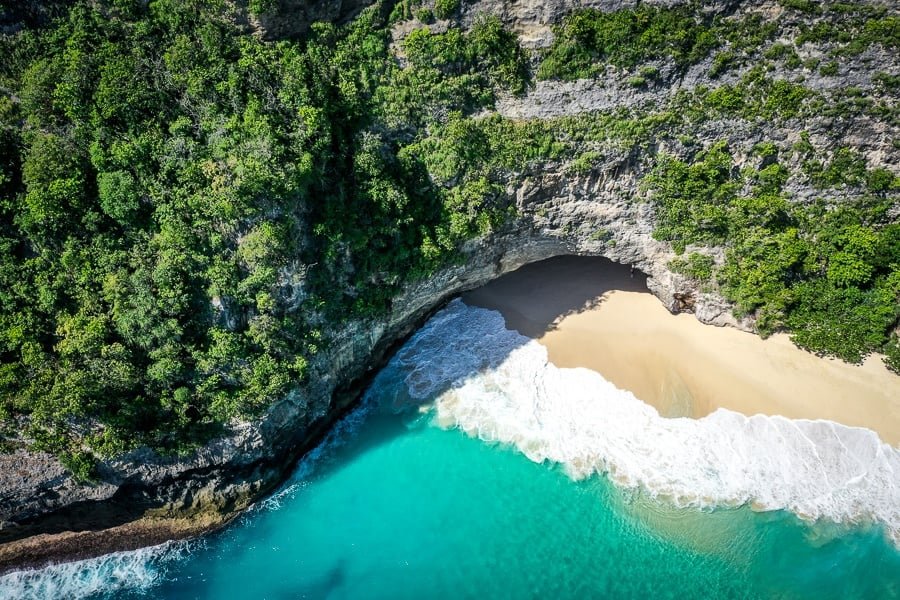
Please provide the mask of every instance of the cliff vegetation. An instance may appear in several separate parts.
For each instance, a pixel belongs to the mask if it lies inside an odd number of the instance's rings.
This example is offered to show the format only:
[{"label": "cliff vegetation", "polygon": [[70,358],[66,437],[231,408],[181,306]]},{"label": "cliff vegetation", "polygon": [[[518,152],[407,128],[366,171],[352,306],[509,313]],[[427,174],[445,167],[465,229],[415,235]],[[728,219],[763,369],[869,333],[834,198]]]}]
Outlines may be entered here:
[{"label": "cliff vegetation", "polygon": [[[170,453],[197,447],[235,420],[253,417],[300,382],[337,323],[384,313],[404,284],[460,260],[462,245],[523,218],[510,191],[530,173],[550,165],[574,174],[592,173],[612,152],[637,157],[642,181],[632,200],[654,206],[657,239],[672,243],[671,270],[732,301],[738,314],[753,316],[761,334],[787,329],[804,348],[854,362],[879,351],[900,371],[900,247],[898,153],[900,16],[886,4],[782,1],[778,20],[760,11],[712,14],[699,3],[612,11],[576,10],[555,25],[550,44],[526,48],[507,22],[456,1],[376,3],[344,26],[316,22],[302,38],[267,40],[252,25],[266,3],[245,7],[223,0],[93,0],[54,9],[48,18],[18,22],[6,13],[0,47],[0,415],[4,445],[52,451],[80,478],[91,478],[93,461],[143,444]],[[561,86],[585,80],[623,84],[635,97],[618,107],[529,118],[511,118],[496,110],[499,100],[529,102],[536,85]],[[864,121],[893,139],[886,151],[863,150],[806,130],[823,117],[852,124]],[[729,131],[753,130],[741,143]]]}]

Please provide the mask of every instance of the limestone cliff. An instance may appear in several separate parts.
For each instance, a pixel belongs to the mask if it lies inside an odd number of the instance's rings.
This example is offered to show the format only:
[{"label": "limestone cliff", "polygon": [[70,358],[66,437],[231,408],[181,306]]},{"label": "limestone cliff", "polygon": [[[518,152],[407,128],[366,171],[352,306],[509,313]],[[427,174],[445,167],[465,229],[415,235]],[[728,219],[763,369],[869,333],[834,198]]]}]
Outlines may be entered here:
[{"label": "limestone cliff", "polygon": [[[881,120],[864,112],[838,117],[823,114],[801,121],[712,117],[690,132],[690,140],[631,145],[592,142],[584,146],[592,158],[587,168],[574,168],[571,158],[526,164],[505,174],[506,193],[515,200],[517,216],[488,236],[468,242],[463,249],[464,264],[445,268],[429,279],[410,283],[392,302],[392,310],[382,318],[326,325],[331,344],[314,359],[307,382],[268,409],[260,420],[233,424],[227,434],[186,457],[162,457],[144,448],[100,465],[98,483],[78,484],[52,456],[21,451],[0,458],[0,570],[25,562],[38,563],[60,555],[79,556],[140,545],[156,539],[145,532],[132,538],[103,531],[142,519],[143,526],[163,528],[167,535],[189,535],[223,522],[281,481],[294,461],[353,402],[369,377],[385,360],[393,347],[450,298],[530,262],[564,254],[594,255],[633,265],[649,275],[648,286],[671,311],[691,311],[703,322],[751,329],[752,319],[737,319],[718,290],[672,272],[668,265],[676,255],[669,243],[654,239],[655,212],[641,183],[661,152],[684,157],[691,147],[726,140],[735,153],[737,166],[758,164],[752,149],[766,140],[789,148],[805,130],[812,146],[829,150],[839,145],[850,146],[865,156],[869,164],[896,171],[900,162],[896,117]],[[496,104],[495,113],[513,120],[543,120],[618,108],[663,106],[698,88],[739,81],[752,65],[743,65],[713,79],[711,57],[682,71],[662,60],[653,65],[655,76],[649,84],[634,85],[634,72],[608,67],[603,76],[575,81],[539,80],[524,95],[503,97]],[[551,45],[554,26],[576,6],[615,10],[638,2],[551,0],[483,0],[462,6],[453,18],[466,27],[481,13],[495,14],[517,34],[525,47],[542,48]],[[878,71],[900,76],[900,66],[889,50],[875,46],[843,62],[838,73],[824,74],[803,68],[802,61],[824,56],[828,44],[804,45],[799,65],[775,60],[771,68],[785,79],[803,77],[805,86],[831,100],[849,85],[895,108],[896,97],[876,91],[872,76]],[[265,36],[274,38],[301,34],[311,21],[346,19],[361,8],[361,2],[300,2],[282,0],[254,23]],[[776,2],[726,2],[708,3],[703,10],[737,17],[753,13],[779,26],[779,35],[790,36],[799,23]],[[785,187],[798,202],[817,194],[805,178],[792,174]],[[53,533],[84,531],[78,545],[55,543]],[[414,19],[397,23],[394,32],[397,42],[420,23]],[[195,525],[166,529],[166,518],[192,518]],[[721,263],[724,251],[720,248],[699,248]],[[839,194],[851,198],[856,192],[848,188]],[[447,27],[448,21],[437,21],[431,28]]]}]

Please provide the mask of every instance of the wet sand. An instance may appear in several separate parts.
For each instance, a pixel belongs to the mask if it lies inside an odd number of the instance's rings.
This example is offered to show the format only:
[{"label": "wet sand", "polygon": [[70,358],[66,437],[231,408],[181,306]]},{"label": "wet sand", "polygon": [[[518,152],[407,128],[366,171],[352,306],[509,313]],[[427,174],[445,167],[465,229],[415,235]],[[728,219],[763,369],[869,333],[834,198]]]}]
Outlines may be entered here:
[{"label": "wet sand", "polygon": [[852,365],[833,359],[821,358],[795,347],[787,335],[779,334],[766,339],[736,329],[703,325],[691,314],[672,315],[646,288],[644,275],[604,259],[572,257],[562,257],[529,265],[463,296],[465,303],[501,311],[508,326],[547,346],[550,360],[559,367],[584,367],[593,369],[620,388],[626,389],[658,409],[663,416],[700,418],[721,407],[746,414],[780,415],[791,418],[822,419],[873,429],[888,444],[900,446],[900,377],[888,371],[878,356],[871,356],[861,365]]}]

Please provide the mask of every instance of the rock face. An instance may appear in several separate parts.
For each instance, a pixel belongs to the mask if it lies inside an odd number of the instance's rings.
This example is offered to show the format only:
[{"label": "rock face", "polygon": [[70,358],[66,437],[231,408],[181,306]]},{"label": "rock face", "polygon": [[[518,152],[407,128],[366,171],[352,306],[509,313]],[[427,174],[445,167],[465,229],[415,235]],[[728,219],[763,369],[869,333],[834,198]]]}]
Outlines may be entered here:
[{"label": "rock face", "polygon": [[[229,433],[186,458],[163,458],[144,448],[100,466],[100,484],[78,485],[52,455],[21,452],[0,457],[0,569],[17,563],[16,540],[66,531],[115,527],[139,518],[221,516],[211,524],[221,523],[284,479],[293,462],[354,400],[372,372],[382,365],[393,347],[454,295],[480,285],[528,263],[564,254],[595,255],[632,265],[650,275],[649,287],[674,311],[686,297],[692,298],[697,316],[709,323],[738,325],[721,299],[698,293],[665,268],[673,254],[666,244],[653,240],[650,206],[621,197],[636,183],[626,164],[613,164],[600,174],[576,178],[551,168],[528,179],[513,192],[523,216],[505,230],[468,244],[465,264],[448,268],[428,279],[409,286],[393,302],[392,314],[381,320],[351,322],[332,332],[329,348],[318,355],[307,383],[274,405],[258,422],[234,424]],[[94,552],[123,548],[120,535],[112,547],[99,543]]]},{"label": "rock face", "polygon": [[[674,255],[669,244],[653,240],[653,207],[641,199],[640,183],[648,164],[632,150],[605,152],[588,172],[574,172],[565,164],[541,164],[509,178],[507,193],[515,199],[519,216],[501,230],[465,245],[465,264],[449,267],[428,279],[410,284],[392,301],[392,310],[384,318],[326,326],[330,345],[315,357],[307,382],[275,404],[258,421],[232,424],[227,434],[186,457],[162,457],[144,448],[99,466],[100,484],[78,484],[52,455],[21,452],[0,457],[0,572],[24,561],[20,547],[27,538],[46,540],[47,552],[34,554],[30,562],[122,549],[147,543],[156,538],[115,535],[87,550],[61,546],[53,552],[53,536],[68,531],[98,531],[143,519],[194,518],[206,528],[222,523],[281,482],[293,463],[352,403],[373,372],[383,364],[393,348],[450,298],[528,263],[565,254],[602,256],[637,268],[649,275],[648,286],[671,311],[692,311],[702,322],[750,329],[752,322],[735,320],[726,301],[667,269]],[[679,76],[662,74],[661,83],[640,91],[626,84],[624,75],[613,73],[603,82],[540,82],[525,97],[500,99],[496,112],[512,118],[550,118],[593,110],[660,102],[683,90],[707,83],[708,61]],[[637,5],[637,1],[573,0],[483,0],[463,6],[459,20],[466,26],[482,11],[497,15],[533,48],[550,44],[551,27],[577,5],[611,10]],[[281,0],[255,23],[265,36],[275,38],[302,34],[313,20],[344,20],[364,6],[366,0]],[[840,135],[876,165],[900,164],[891,132],[875,121],[859,118],[838,122],[823,118],[814,120],[808,130],[813,143]],[[792,127],[711,120],[693,133],[700,142],[726,138],[747,147],[765,139],[792,141],[798,135]],[[805,84],[819,90],[835,85],[834,78],[814,76]],[[705,10],[735,10],[735,1],[705,4]],[[746,10],[778,10],[778,4],[748,3]],[[790,191],[801,200],[809,190],[789,180]],[[870,69],[862,68],[843,74],[863,81]],[[896,63],[888,56],[863,57],[857,59]]]},{"label": "rock face", "polygon": [[255,16],[252,20],[255,29],[268,39],[274,39],[293,38],[301,36],[307,32],[311,24],[315,22],[342,22],[355,15],[363,8],[371,3],[366,0],[276,0],[259,15]]}]

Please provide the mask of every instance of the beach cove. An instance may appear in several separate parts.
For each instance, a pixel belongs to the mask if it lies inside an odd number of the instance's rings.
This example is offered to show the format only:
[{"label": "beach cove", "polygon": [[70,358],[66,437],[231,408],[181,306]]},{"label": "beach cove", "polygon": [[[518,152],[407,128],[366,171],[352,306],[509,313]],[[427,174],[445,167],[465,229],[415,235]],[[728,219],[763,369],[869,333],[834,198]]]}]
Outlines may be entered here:
[{"label": "beach cove", "polygon": [[[193,541],[172,543],[0,576],[0,596],[88,598],[305,597],[356,598],[585,596],[646,597],[676,590],[681,598],[794,598],[899,597],[900,553],[889,538],[900,522],[894,476],[898,455],[869,430],[759,415],[751,419],[725,409],[700,418],[664,418],[652,407],[591,369],[557,366],[546,338],[561,329],[533,337],[508,329],[510,317],[473,304],[490,285],[442,308],[401,347],[371,383],[357,406],[297,465],[289,481],[226,528]],[[588,275],[574,277],[570,269],[601,268],[608,275],[599,284],[640,288],[640,274],[600,259],[563,258],[535,265],[560,275],[542,280],[554,294],[512,293],[505,299],[521,308],[518,325],[530,332],[575,296],[570,289],[592,281]],[[653,297],[627,288],[572,310],[559,323],[613,306],[611,298]],[[857,497],[821,488],[853,479]],[[854,471],[874,448],[862,478]],[[582,345],[581,358],[597,357]]]},{"label": "beach cove", "polygon": [[567,256],[530,264],[463,296],[467,304],[499,311],[508,326],[546,346],[551,363],[561,368],[586,367],[599,373],[607,380],[656,408],[662,416],[701,418],[722,407],[745,415],[778,415],[793,419],[821,419],[875,431],[884,442],[896,447],[900,442],[900,376],[890,372],[876,354],[857,366],[835,359],[818,357],[795,346],[787,334],[776,334],[766,339],[734,328],[705,325],[688,313],[673,315],[647,290],[643,274],[603,259]]}]

